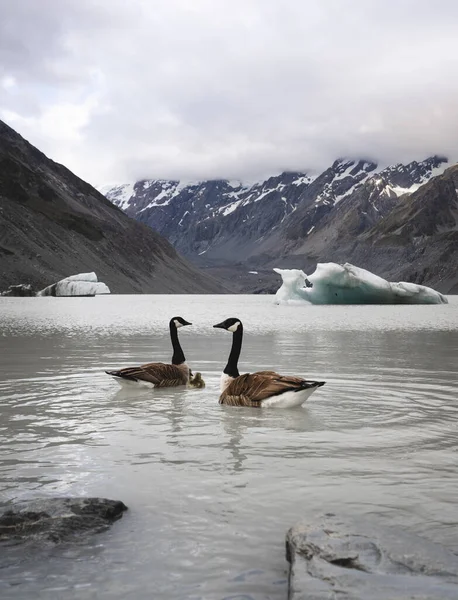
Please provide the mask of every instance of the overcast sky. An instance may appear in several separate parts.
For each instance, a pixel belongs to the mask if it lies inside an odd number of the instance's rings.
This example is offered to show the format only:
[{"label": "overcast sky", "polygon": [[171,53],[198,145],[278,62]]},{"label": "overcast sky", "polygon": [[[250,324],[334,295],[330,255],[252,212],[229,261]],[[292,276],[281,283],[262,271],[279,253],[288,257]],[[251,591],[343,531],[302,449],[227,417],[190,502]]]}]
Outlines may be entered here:
[{"label": "overcast sky", "polygon": [[437,152],[458,160],[458,0],[21,0],[0,0],[0,117],[48,155],[93,184],[151,178],[203,179],[220,177],[253,180],[285,170],[318,170],[340,156],[365,157],[388,163],[420,159]]}]

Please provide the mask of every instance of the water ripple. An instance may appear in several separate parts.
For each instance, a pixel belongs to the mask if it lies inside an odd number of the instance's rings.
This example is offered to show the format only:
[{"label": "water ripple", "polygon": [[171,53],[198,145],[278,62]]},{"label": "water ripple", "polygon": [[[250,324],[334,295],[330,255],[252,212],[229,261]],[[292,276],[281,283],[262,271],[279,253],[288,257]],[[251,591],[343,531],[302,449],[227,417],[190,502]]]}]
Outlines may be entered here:
[{"label": "water ripple", "polygon": [[[266,297],[207,298],[139,296],[97,299],[90,305],[80,299],[2,303],[0,385],[0,499],[6,501],[38,495],[97,495],[122,499],[132,509],[112,530],[82,545],[60,548],[52,557],[18,556],[0,557],[0,592],[2,597],[117,598],[136,597],[238,599],[283,599],[286,594],[284,532],[295,520],[327,511],[363,515],[413,531],[457,549],[458,525],[455,515],[457,424],[458,303],[442,307],[333,307],[312,307],[312,311],[274,307]],[[239,314],[247,323],[241,370],[273,369],[327,380],[300,411],[241,409],[218,405],[220,372],[230,347],[230,336],[209,329],[210,324],[229,314]],[[192,368],[201,370],[207,385],[204,390],[120,390],[103,369],[169,358],[170,352],[165,316],[170,313],[182,314],[199,325],[181,335]]]}]

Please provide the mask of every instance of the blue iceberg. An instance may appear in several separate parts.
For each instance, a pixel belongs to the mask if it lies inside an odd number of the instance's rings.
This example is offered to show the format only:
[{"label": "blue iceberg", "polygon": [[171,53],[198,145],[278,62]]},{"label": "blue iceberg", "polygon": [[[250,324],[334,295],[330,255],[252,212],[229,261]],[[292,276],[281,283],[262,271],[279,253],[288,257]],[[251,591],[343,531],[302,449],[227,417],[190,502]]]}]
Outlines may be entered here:
[{"label": "blue iceberg", "polygon": [[303,302],[313,304],[444,304],[448,303],[446,296],[426,286],[405,282],[389,282],[371,272],[348,263],[342,265],[334,263],[318,263],[315,272],[309,276],[299,269],[272,269],[282,276],[282,285],[276,293],[276,304]]}]

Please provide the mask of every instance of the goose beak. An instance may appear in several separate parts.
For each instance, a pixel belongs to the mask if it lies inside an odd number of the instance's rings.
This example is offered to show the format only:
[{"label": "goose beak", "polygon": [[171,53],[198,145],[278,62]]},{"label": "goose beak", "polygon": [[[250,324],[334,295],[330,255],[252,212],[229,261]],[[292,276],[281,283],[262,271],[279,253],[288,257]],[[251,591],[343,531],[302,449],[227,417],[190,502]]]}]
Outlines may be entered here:
[{"label": "goose beak", "polygon": [[185,321],[183,324],[183,326],[185,326],[192,325],[192,323],[190,322]]},{"label": "goose beak", "polygon": [[213,325],[214,328],[220,328],[225,329],[225,325],[224,322],[221,322],[221,323]]}]

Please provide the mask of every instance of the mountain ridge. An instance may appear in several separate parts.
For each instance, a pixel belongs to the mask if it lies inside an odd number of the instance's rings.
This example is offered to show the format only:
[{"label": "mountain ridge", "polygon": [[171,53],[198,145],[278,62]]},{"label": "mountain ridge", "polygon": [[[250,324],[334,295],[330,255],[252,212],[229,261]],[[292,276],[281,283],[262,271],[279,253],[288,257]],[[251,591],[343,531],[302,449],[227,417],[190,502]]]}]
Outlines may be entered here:
[{"label": "mountain ridge", "polygon": [[[268,271],[273,266],[312,269],[317,262],[351,262],[392,279],[403,277],[414,282],[442,286],[441,292],[449,285],[443,276],[437,277],[428,269],[419,270],[413,265],[400,266],[400,261],[418,256],[413,252],[401,252],[401,247],[397,245],[396,267],[377,259],[373,246],[383,255],[386,249],[386,240],[379,245],[377,227],[406,197],[412,197],[430,181],[443,175],[448,163],[446,157],[434,155],[422,161],[381,167],[371,160],[339,159],[318,175],[295,172],[286,172],[249,186],[234,181],[218,180],[195,182],[188,186],[182,183],[159,180],[145,180],[106,191],[108,198],[120,206],[130,215],[159,231],[180,251],[196,264],[234,283],[234,272],[243,274],[239,289],[243,291],[273,291],[277,280]],[[263,271],[263,276],[247,278],[246,273],[255,270]],[[403,211],[398,218],[411,218],[409,211]],[[432,209],[429,216],[433,222],[437,214]],[[374,228],[370,238],[365,234]]]},{"label": "mountain ridge", "polygon": [[39,289],[67,276],[82,272],[95,271],[114,293],[187,293],[200,292],[217,293],[227,291],[220,283],[198,270],[180,256],[167,240],[149,228],[129,218],[87,182],[83,181],[66,168],[48,158],[5,123],[0,120],[0,289],[6,289],[10,284],[29,283]]}]

